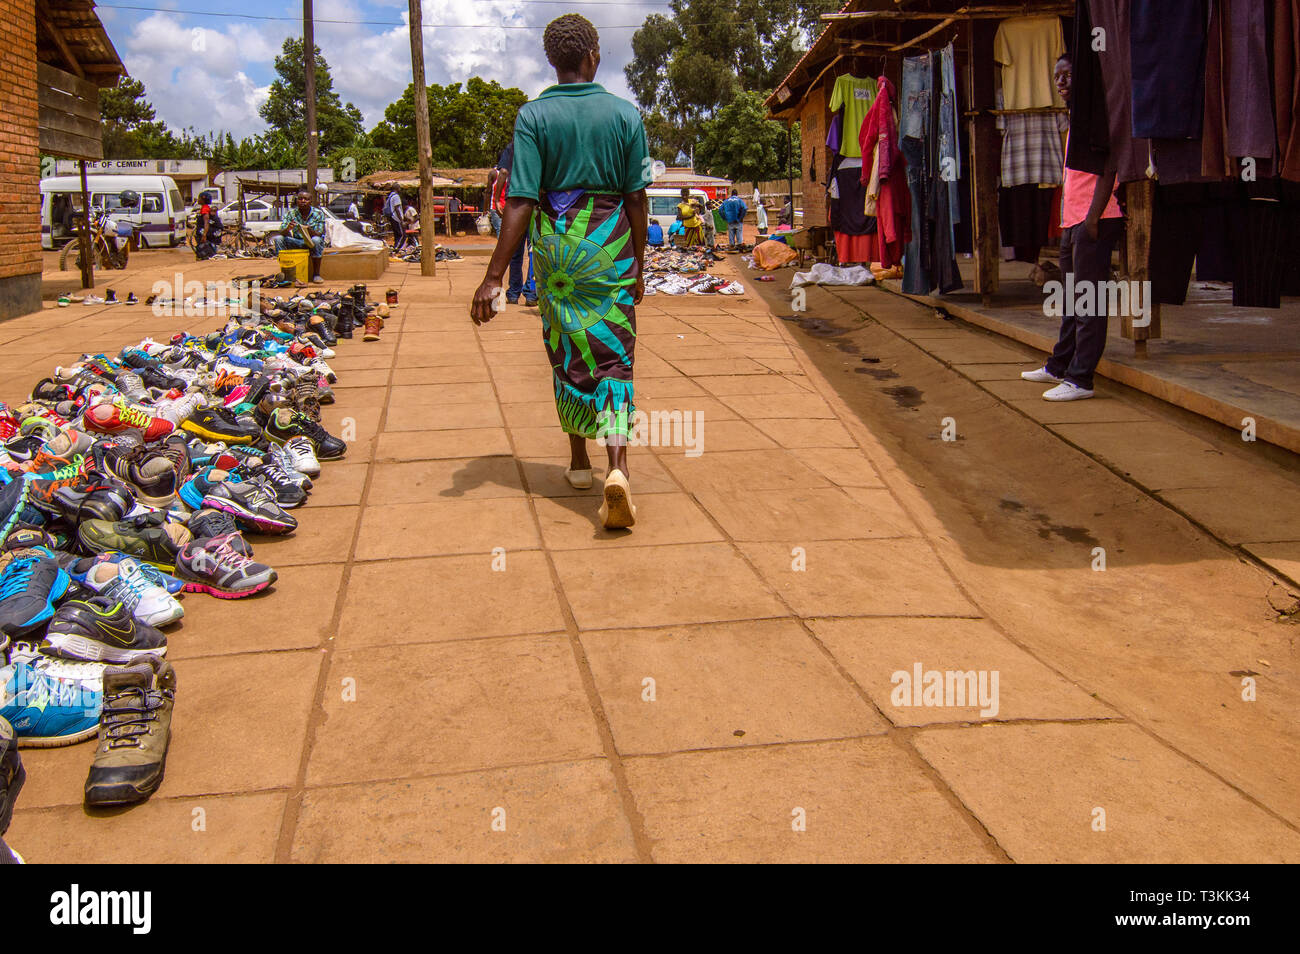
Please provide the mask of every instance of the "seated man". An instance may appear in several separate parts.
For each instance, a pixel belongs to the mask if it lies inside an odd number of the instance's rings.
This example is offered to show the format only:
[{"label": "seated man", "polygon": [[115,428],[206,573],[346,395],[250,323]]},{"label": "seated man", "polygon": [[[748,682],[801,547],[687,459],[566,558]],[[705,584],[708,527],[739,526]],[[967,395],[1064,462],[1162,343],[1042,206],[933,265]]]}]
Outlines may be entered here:
[{"label": "seated man", "polygon": [[323,209],[313,206],[311,192],[304,188],[297,193],[296,206],[288,211],[281,222],[281,234],[274,239],[274,248],[277,253],[286,249],[308,249],[311,281],[318,284],[324,282],[319,273],[323,255],[326,220]]},{"label": "seated man", "polygon": [[657,221],[650,220],[647,230],[647,245],[655,247],[662,247],[664,243],[664,231]]}]

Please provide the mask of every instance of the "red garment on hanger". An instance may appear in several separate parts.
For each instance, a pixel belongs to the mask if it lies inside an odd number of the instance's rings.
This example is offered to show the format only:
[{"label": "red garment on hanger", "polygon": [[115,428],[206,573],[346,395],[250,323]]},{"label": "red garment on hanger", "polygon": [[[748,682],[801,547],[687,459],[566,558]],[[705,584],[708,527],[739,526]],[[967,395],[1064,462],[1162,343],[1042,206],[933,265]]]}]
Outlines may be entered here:
[{"label": "red garment on hanger", "polygon": [[878,157],[880,188],[876,211],[877,221],[876,240],[878,259],[883,267],[888,268],[901,262],[904,250],[911,238],[911,195],[907,184],[905,159],[898,147],[898,130],[894,114],[895,91],[892,82],[882,75],[878,81],[877,96],[866,116],[859,137],[863,157],[862,180],[864,184],[870,182],[873,150],[879,150]]}]

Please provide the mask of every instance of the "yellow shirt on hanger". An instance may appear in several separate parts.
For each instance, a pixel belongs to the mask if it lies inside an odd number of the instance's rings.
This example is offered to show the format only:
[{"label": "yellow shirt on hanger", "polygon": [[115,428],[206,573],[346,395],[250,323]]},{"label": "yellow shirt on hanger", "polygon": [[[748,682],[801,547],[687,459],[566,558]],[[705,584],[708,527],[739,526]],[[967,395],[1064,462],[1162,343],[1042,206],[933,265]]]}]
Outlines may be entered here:
[{"label": "yellow shirt on hanger", "polygon": [[845,74],[838,77],[834,85],[829,107],[832,113],[844,107],[839,154],[846,157],[861,157],[859,134],[864,119],[877,95],[877,81],[870,78],[860,78]]},{"label": "yellow shirt on hanger", "polygon": [[1001,21],[994,39],[994,60],[1002,66],[1003,108],[1011,110],[1065,105],[1054,85],[1053,74],[1058,57],[1066,51],[1060,17],[1050,15],[1012,18]]}]

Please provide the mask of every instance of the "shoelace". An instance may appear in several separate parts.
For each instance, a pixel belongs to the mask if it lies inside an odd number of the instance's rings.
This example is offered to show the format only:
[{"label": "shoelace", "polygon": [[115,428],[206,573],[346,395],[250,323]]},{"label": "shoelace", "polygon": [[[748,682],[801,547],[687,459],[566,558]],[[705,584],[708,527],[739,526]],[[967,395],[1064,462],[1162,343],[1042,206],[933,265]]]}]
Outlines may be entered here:
[{"label": "shoelace", "polygon": [[[157,710],[163,706],[164,691],[127,686],[105,701],[102,719],[109,748],[140,747],[143,741],[141,736],[148,734],[150,723],[157,719]],[[138,700],[138,704],[124,704],[134,699]]]},{"label": "shoelace", "polygon": [[39,557],[28,557],[12,561],[6,569],[0,584],[0,601],[26,592],[35,568],[40,561]]}]

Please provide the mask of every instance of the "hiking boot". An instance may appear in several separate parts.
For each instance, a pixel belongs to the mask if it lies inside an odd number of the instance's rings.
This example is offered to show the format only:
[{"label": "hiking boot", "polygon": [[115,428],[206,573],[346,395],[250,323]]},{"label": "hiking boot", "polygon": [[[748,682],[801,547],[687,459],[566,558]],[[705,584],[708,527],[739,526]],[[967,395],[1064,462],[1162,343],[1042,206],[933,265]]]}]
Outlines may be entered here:
[{"label": "hiking boot", "polygon": [[77,530],[77,539],[86,551],[93,554],[109,551],[120,551],[169,572],[174,566],[175,557],[181,546],[192,538],[189,532],[182,524],[167,521],[165,514],[153,512],[115,522],[92,520],[81,523]]},{"label": "hiking boot", "polygon": [[40,648],[48,654],[78,660],[112,663],[130,663],[147,654],[165,655],[167,648],[167,638],[157,629],[136,619],[125,604],[100,594],[84,599],[66,601],[58,609],[49,624]]},{"label": "hiking boot", "polygon": [[173,666],[160,657],[146,655],[130,667],[106,673],[103,680],[103,702],[98,734],[98,744],[85,786],[85,803],[90,806],[124,805],[146,800],[163,782],[177,682]]},{"label": "hiking boot", "polygon": [[372,313],[366,316],[364,324],[364,329],[363,341],[376,341],[380,339],[380,333],[384,323],[382,318],[378,314]]},{"label": "hiking boot", "polygon": [[270,416],[264,430],[265,436],[272,442],[283,445],[292,438],[301,436],[309,438],[319,461],[341,459],[346,453],[347,446],[345,442],[329,434],[322,425],[299,412],[284,408],[278,408]]},{"label": "hiking boot", "polygon": [[17,797],[25,782],[26,775],[18,750],[18,739],[16,731],[6,718],[0,715],[0,836],[8,829]]},{"label": "hiking boot", "polygon": [[237,534],[194,541],[184,547],[178,555],[176,569],[178,577],[184,581],[186,592],[203,592],[224,599],[237,599],[252,595],[266,588],[277,580],[276,571],[268,566],[255,562],[245,554],[238,552],[232,544],[232,537],[239,539]]}]

